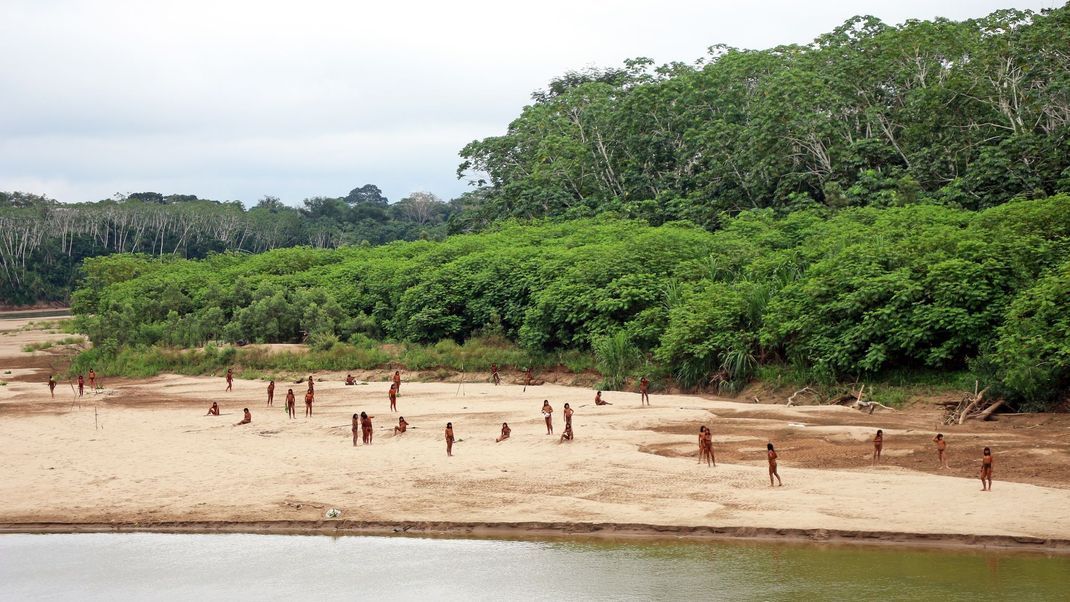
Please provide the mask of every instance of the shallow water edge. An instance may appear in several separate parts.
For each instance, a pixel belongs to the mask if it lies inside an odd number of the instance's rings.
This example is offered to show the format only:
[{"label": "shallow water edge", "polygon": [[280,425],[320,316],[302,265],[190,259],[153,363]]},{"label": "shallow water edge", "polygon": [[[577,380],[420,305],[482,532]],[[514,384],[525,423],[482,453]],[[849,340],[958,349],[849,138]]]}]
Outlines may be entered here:
[{"label": "shallow water edge", "polygon": [[194,534],[230,533],[245,534],[356,536],[377,535],[459,538],[489,538],[515,540],[683,540],[741,540],[786,542],[835,546],[855,546],[962,549],[1029,552],[1070,556],[1070,540],[1037,538],[1024,536],[815,529],[700,526],[661,525],[622,523],[509,522],[501,523],[434,521],[355,521],[342,519],[317,521],[177,521],[86,523],[74,522],[0,522],[0,533],[57,534],[94,533],[171,533]]}]

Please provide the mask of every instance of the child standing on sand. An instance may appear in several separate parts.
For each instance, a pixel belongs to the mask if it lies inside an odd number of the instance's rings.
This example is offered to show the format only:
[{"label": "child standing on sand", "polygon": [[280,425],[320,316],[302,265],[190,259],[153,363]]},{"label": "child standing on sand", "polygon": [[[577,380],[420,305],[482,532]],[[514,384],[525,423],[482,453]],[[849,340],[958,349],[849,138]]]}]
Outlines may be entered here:
[{"label": "child standing on sand", "polygon": [[883,430],[878,429],[873,440],[874,449],[873,456],[873,464],[879,464],[880,462],[883,443]]},{"label": "child standing on sand", "polygon": [[782,486],[782,482],[777,471],[777,462],[778,456],[773,445],[770,441],[767,445],[767,450],[768,468],[771,488],[773,485],[773,479],[775,475],[779,487]]},{"label": "child standing on sand", "polygon": [[938,458],[941,468],[949,469],[946,452],[947,445],[945,440],[943,434],[937,434],[933,440],[935,442],[938,454]]},{"label": "child standing on sand", "polygon": [[452,458],[452,446],[454,442],[454,433],[453,429],[452,422],[448,422],[446,426],[445,432],[445,436],[447,455]]},{"label": "child standing on sand", "polygon": [[991,491],[992,483],[993,461],[994,461],[989,447],[984,447],[983,452],[980,477],[982,482],[982,491]]}]

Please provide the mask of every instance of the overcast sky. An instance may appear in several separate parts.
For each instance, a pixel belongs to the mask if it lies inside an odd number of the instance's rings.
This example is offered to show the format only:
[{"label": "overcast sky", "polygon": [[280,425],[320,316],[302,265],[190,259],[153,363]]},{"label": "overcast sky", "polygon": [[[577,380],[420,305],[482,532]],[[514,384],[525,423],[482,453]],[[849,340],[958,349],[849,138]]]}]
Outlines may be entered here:
[{"label": "overcast sky", "polygon": [[821,1],[622,0],[430,1],[393,0],[361,1],[98,0],[92,1],[0,0],[0,190],[33,192],[69,202],[105,199],[117,193],[155,191],[253,203],[272,194],[293,205],[310,196],[340,196],[365,183],[378,184],[393,202],[413,191],[426,189],[448,200],[467,189],[455,176],[459,150],[471,140],[502,133],[536,90],[567,70],[618,65],[624,58],[646,56],[658,62],[693,62],[715,43],[754,49],[809,41],[855,14],[872,14],[889,23],[940,16],[960,20],[1009,7],[1039,9],[1062,5],[1056,1],[970,0]]}]

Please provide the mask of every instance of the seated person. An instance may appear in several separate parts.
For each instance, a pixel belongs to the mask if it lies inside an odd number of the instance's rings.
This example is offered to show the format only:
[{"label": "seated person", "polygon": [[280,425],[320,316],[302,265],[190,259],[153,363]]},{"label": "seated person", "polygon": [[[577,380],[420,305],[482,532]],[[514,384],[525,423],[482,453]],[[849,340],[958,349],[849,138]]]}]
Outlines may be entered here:
[{"label": "seated person", "polygon": [[508,424],[503,422],[500,437],[496,439],[496,442],[500,442],[505,440],[509,438],[511,433],[511,429]]},{"label": "seated person", "polygon": [[220,410],[217,402],[213,402],[209,410],[208,411],[207,415],[214,416],[220,416]]},{"label": "seated person", "polygon": [[235,426],[247,424],[251,423],[251,414],[248,408],[244,408],[244,415],[242,420],[234,425]]},{"label": "seated person", "polygon": [[345,381],[345,385],[355,385],[356,383],[354,378],[351,374],[347,374]]},{"label": "seated person", "polygon": [[613,405],[608,402],[603,400],[601,391],[597,391],[595,398],[595,405]]},{"label": "seated person", "polygon": [[564,432],[561,437],[561,442],[568,441],[572,441],[574,438],[573,432],[571,424],[566,424]]}]

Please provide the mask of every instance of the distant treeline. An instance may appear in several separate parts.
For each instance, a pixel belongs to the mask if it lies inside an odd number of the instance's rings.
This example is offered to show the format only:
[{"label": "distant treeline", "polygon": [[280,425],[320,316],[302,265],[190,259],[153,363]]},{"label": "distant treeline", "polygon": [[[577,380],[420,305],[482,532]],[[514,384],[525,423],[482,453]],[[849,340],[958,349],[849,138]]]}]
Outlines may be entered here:
[{"label": "distant treeline", "polygon": [[191,195],[164,195],[154,192],[138,193],[93,203],[64,204],[36,195],[0,192],[0,304],[12,305],[68,300],[82,258],[118,253],[138,253],[198,258],[214,252],[235,251],[260,252],[276,248],[298,246],[333,247],[345,244],[379,244],[390,241],[445,236],[445,222],[456,209],[456,204],[445,203],[428,193],[416,193],[391,205],[375,185],[365,185],[340,198],[318,197],[306,199],[300,208],[289,207],[274,197],[265,197],[247,211],[239,201],[223,202],[201,199]]},{"label": "distant treeline", "polygon": [[620,68],[568,73],[537,93],[504,134],[473,142],[463,149],[460,173],[485,186],[479,208],[461,218],[587,216],[609,211],[655,223],[684,219],[714,230],[725,213],[771,207],[783,212],[807,207],[898,206],[925,200],[956,207],[984,209],[1020,196],[1038,198],[1070,190],[1070,7],[1041,12],[1005,10],[964,22],[911,20],[892,27],[872,17],[857,17],[806,45],[791,45],[756,51],[716,46],[697,64],[673,63],[657,67],[648,59],[629,60]]},{"label": "distant treeline", "polygon": [[891,208],[807,209],[780,216],[768,208],[724,218],[714,233],[682,221],[654,227],[643,221],[600,218],[563,222],[501,223],[477,234],[451,236],[443,241],[396,242],[377,247],[280,249],[257,255],[221,254],[199,260],[124,254],[85,260],[86,281],[73,297],[80,327],[104,355],[148,345],[191,347],[213,340],[271,342],[311,341],[322,350],[342,340],[364,347],[383,340],[424,343],[487,336],[507,337],[529,351],[594,350],[604,378],[614,384],[640,373],[654,373],[685,386],[714,386],[736,391],[764,366],[781,366],[813,381],[867,378],[898,369],[968,370],[1022,407],[1043,407],[1060,399],[1070,385],[1070,195],[1020,201],[980,211],[928,205]]}]

